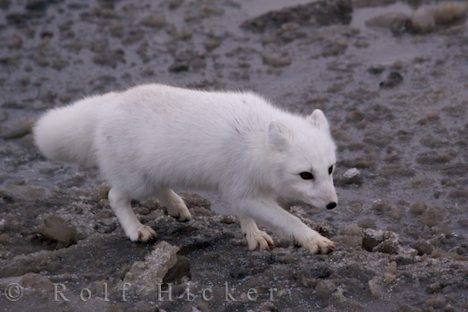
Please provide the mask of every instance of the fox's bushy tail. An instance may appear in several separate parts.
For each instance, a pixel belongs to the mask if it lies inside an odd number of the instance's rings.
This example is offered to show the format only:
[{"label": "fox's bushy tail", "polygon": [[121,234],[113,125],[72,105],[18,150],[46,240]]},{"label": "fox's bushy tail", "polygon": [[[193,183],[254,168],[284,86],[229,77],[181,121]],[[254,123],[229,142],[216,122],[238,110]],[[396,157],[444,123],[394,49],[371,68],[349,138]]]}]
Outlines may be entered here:
[{"label": "fox's bushy tail", "polygon": [[50,159],[71,162],[75,162],[85,166],[92,166],[96,165],[96,155],[94,145],[94,140],[98,119],[98,109],[101,103],[99,97],[84,99],[67,106],[50,110],[43,115],[36,123],[33,130],[35,143],[43,154]]}]

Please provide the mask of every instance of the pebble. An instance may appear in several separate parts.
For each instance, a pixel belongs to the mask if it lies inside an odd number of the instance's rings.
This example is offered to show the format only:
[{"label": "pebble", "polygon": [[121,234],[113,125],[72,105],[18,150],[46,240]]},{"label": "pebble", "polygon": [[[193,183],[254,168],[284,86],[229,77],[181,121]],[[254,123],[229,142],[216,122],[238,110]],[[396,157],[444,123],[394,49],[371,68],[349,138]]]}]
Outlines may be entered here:
[{"label": "pebble", "polygon": [[179,283],[185,278],[191,279],[191,277],[190,262],[188,258],[184,256],[177,256],[177,261],[175,265],[169,269],[163,279],[163,283],[174,283],[178,284]]},{"label": "pebble", "polygon": [[281,54],[269,52],[264,52],[262,55],[263,63],[269,65],[273,67],[282,67],[290,65],[292,61],[289,55],[285,53]]},{"label": "pebble", "polygon": [[171,245],[165,241],[160,241],[154,248],[152,252],[145,257],[143,261],[138,261],[134,262],[129,271],[125,275],[121,287],[126,283],[132,284],[131,293],[140,297],[145,297],[150,298],[157,297],[157,290],[158,285],[162,284],[164,278],[168,272],[178,261],[177,253],[179,249],[179,247]]},{"label": "pebble", "polygon": [[396,71],[393,71],[389,73],[385,80],[381,81],[378,85],[382,88],[392,88],[396,86],[402,82],[403,81],[403,77],[400,73]]},{"label": "pebble", "polygon": [[372,65],[366,70],[370,73],[374,75],[380,74],[381,73],[385,70],[385,66],[381,65]]},{"label": "pebble", "polygon": [[77,239],[77,233],[75,227],[67,221],[57,216],[51,215],[44,218],[41,222],[39,226],[38,231],[47,238],[56,241],[61,242],[67,245],[71,244],[76,243]]},{"label": "pebble", "polygon": [[34,122],[34,120],[28,119],[26,120],[20,121],[8,128],[3,131],[2,137],[7,140],[20,138],[32,133],[32,129]]},{"label": "pebble", "polygon": [[380,244],[384,239],[384,232],[381,230],[366,229],[364,232],[362,246],[365,250],[369,251],[373,251],[373,248]]},{"label": "pebble", "polygon": [[420,240],[415,242],[410,246],[415,249],[416,249],[419,256],[432,254],[433,250],[433,247],[427,242],[423,240]]},{"label": "pebble", "polygon": [[369,289],[372,295],[377,298],[381,298],[383,295],[383,293],[384,291],[379,278],[375,276],[370,280],[368,282]]},{"label": "pebble", "polygon": [[142,19],[141,23],[145,26],[155,28],[159,28],[163,27],[166,23],[165,18],[162,16],[151,15]]},{"label": "pebble", "polygon": [[325,302],[328,301],[332,294],[336,289],[337,288],[335,283],[331,280],[321,280],[316,284],[315,289],[316,294],[319,299]]},{"label": "pebble", "polygon": [[343,175],[344,181],[347,184],[361,184],[362,182],[361,173],[359,169],[355,168],[351,168],[347,170],[346,171]]}]

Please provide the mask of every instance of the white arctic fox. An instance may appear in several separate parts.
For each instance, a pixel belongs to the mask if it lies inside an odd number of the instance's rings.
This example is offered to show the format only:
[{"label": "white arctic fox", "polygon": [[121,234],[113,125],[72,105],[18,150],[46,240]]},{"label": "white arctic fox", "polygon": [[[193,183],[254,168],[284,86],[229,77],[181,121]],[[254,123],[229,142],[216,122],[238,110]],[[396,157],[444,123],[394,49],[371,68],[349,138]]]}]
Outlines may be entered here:
[{"label": "white arctic fox", "polygon": [[39,119],[34,129],[35,142],[44,155],[51,159],[76,162],[88,166],[97,165],[110,186],[109,202],[127,236],[133,241],[146,241],[155,237],[155,231],[138,220],[131,207],[131,199],[157,198],[167,208],[170,215],[184,221],[191,219],[191,215],[184,202],[172,189],[212,190],[219,193],[222,200],[230,204],[230,212],[238,217],[250,249],[269,249],[273,244],[271,237],[257,227],[256,221],[280,234],[287,235],[312,252],[327,253],[334,250],[334,243],[312,229],[278,205],[277,198],[295,199],[318,207],[335,208],[337,201],[332,175],[335,165],[335,147],[326,118],[321,110],[315,110],[310,116],[304,117],[286,112],[273,106],[260,96],[249,92],[209,92],[185,89],[156,84],[136,86],[123,92],[114,92],[83,99],[71,105],[51,110]]}]

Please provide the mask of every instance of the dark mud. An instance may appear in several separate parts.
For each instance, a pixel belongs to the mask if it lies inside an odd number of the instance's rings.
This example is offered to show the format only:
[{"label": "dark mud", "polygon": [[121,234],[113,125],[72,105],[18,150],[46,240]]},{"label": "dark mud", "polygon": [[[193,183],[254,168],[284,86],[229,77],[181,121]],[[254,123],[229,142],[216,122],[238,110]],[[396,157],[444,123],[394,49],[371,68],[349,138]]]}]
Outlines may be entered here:
[{"label": "dark mud", "polygon": [[[282,1],[188,1],[180,0],[146,1],[111,0],[85,1],[0,1],[0,158],[0,311],[158,311],[275,311],[459,311],[468,310],[468,203],[467,139],[468,135],[468,29],[465,23],[448,24],[423,34],[392,28],[365,26],[368,19],[390,12],[409,14],[417,9],[415,2],[397,3],[390,1],[331,1],[308,4],[304,1],[291,1],[303,8],[285,8]],[[193,194],[184,195],[195,218],[187,223],[178,223],[153,202],[133,203],[140,218],[159,232],[156,243],[136,244],[126,239],[105,198],[106,190],[95,171],[85,171],[73,165],[47,162],[37,151],[30,135],[31,121],[48,108],[60,106],[87,95],[129,87],[146,81],[209,89],[247,89],[259,92],[286,109],[307,114],[319,107],[328,115],[339,149],[339,161],[335,177],[340,203],[332,212],[305,206],[293,206],[290,210],[337,243],[337,250],[329,255],[314,255],[276,237],[277,247],[271,251],[248,251],[236,219],[211,212],[220,209],[218,201],[209,195],[210,202]],[[122,296],[122,283],[137,261],[143,261],[161,240],[180,248],[175,266],[167,274],[164,282],[172,282],[173,301],[156,299],[153,294]],[[59,296],[55,302],[53,283],[60,283],[68,302]],[[203,289],[212,289],[211,300],[203,300]],[[186,298],[187,286],[194,297]]]}]

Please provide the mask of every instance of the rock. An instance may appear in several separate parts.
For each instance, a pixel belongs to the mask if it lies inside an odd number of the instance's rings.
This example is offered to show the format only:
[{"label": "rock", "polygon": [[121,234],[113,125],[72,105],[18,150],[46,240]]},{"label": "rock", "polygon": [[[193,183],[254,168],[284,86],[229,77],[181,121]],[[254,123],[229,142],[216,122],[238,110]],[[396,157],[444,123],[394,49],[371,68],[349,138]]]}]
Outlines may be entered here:
[{"label": "rock", "polygon": [[413,31],[418,32],[425,33],[433,31],[435,28],[435,21],[432,15],[432,13],[428,6],[424,6],[415,11],[411,18],[410,23],[411,21],[411,27]]},{"label": "rock", "polygon": [[373,27],[387,28],[387,29],[391,30],[394,34],[398,34],[402,33],[406,31],[409,25],[410,21],[410,16],[404,13],[390,12],[385,14],[374,17],[366,21],[366,26]]},{"label": "rock", "polygon": [[349,235],[338,235],[333,238],[333,240],[341,245],[342,245],[353,248],[361,248],[363,239],[361,236]]},{"label": "rock", "polygon": [[436,25],[439,26],[447,26],[455,24],[464,22],[467,17],[468,7],[468,3],[464,2],[440,2],[432,7],[431,13]]},{"label": "rock", "polygon": [[21,277],[19,284],[25,288],[27,288],[42,292],[43,293],[48,294],[52,293],[54,289],[54,285],[53,284],[48,278],[36,273],[27,273]]},{"label": "rock", "polygon": [[171,268],[169,270],[166,274],[163,279],[163,283],[179,283],[185,278],[191,279],[190,262],[188,258],[183,256],[177,256],[177,263]]},{"label": "rock", "polygon": [[32,133],[32,128],[35,120],[29,119],[26,120],[23,120],[18,122],[10,127],[5,129],[2,134],[2,137],[7,140],[10,139],[15,139],[23,137],[31,133]]},{"label": "rock", "polygon": [[431,284],[426,287],[426,292],[431,294],[436,293],[441,291],[443,287],[441,283],[440,282],[436,282]]},{"label": "rock", "polygon": [[396,71],[393,71],[389,73],[385,80],[384,80],[379,83],[379,86],[382,88],[391,88],[396,86],[402,82],[403,81],[403,77],[400,73]]},{"label": "rock", "polygon": [[423,203],[419,202],[417,202],[410,206],[410,212],[414,215],[419,215],[423,214],[426,209],[427,209],[427,205]]},{"label": "rock", "polygon": [[410,246],[417,250],[417,254],[420,256],[424,255],[428,255],[432,254],[433,250],[433,247],[427,242],[423,240],[420,240],[415,242]]},{"label": "rock", "polygon": [[220,222],[226,224],[235,224],[237,222],[237,218],[235,216],[231,215],[226,215],[221,218]]},{"label": "rock", "polygon": [[204,46],[206,50],[211,51],[217,48],[221,44],[221,40],[220,40],[216,38],[207,38],[204,43]]},{"label": "rock", "polygon": [[175,60],[169,67],[168,69],[170,72],[177,73],[188,71],[190,67],[188,63],[188,62],[177,60]]},{"label": "rock", "polygon": [[382,199],[379,198],[379,199],[374,200],[372,203],[371,209],[373,210],[376,215],[380,215],[385,213],[385,210],[389,210],[389,207],[384,203]]},{"label": "rock", "polygon": [[368,282],[369,289],[371,293],[374,297],[380,298],[383,296],[384,290],[382,286],[379,278],[375,276],[370,280]]},{"label": "rock", "polygon": [[362,182],[361,173],[359,169],[355,168],[350,168],[343,174],[344,182],[347,184],[361,184]]},{"label": "rock", "polygon": [[381,65],[370,65],[372,66],[368,67],[367,71],[372,74],[375,75],[382,73],[385,69],[385,66]]},{"label": "rock", "polygon": [[98,220],[94,226],[94,228],[97,232],[102,233],[112,233],[117,227],[116,221],[115,223],[114,220],[110,218],[108,218],[106,219]]},{"label": "rock", "polygon": [[44,11],[50,3],[49,1],[45,0],[27,0],[25,6],[27,10],[32,11]]},{"label": "rock", "polygon": [[280,10],[274,10],[245,21],[241,25],[242,28],[255,32],[259,32],[280,30],[285,24],[296,23],[301,27],[309,27],[331,25],[339,23],[345,24],[349,24],[352,18],[352,5],[350,0],[330,0],[325,2],[313,2],[301,5],[287,7]]},{"label": "rock", "polygon": [[335,284],[332,280],[321,280],[316,284],[315,289],[315,291],[318,298],[323,301],[326,302],[329,300],[332,294],[336,289],[337,288]]},{"label": "rock", "polygon": [[431,296],[430,298],[426,300],[426,305],[431,308],[433,309],[440,310],[444,308],[446,304],[447,300],[446,299],[443,295],[433,295],[435,296]]},{"label": "rock", "polygon": [[141,23],[145,26],[155,28],[159,28],[163,27],[166,23],[164,16],[161,16],[151,15],[142,19]]},{"label": "rock", "polygon": [[396,278],[397,270],[397,263],[394,261],[392,261],[386,266],[384,274],[384,281],[385,283],[389,283],[393,282]]},{"label": "rock", "polygon": [[38,231],[47,238],[52,240],[61,242],[67,245],[70,245],[77,242],[77,235],[75,227],[60,217],[51,215],[43,219],[39,226]]},{"label": "rock", "polygon": [[461,2],[442,2],[437,4],[428,6],[423,6],[416,10],[411,17],[410,22],[411,31],[418,33],[428,33],[434,31],[438,27],[450,26],[455,24],[462,23],[467,19],[468,4]]},{"label": "rock", "polygon": [[367,250],[368,251],[373,251],[373,248],[380,244],[384,239],[384,232],[381,230],[366,229],[364,232],[362,244],[363,249]]},{"label": "rock", "polygon": [[399,245],[398,240],[390,239],[388,240],[386,240],[375,247],[374,247],[372,251],[375,252],[380,252],[390,254],[398,254],[399,250]]},{"label": "rock", "polygon": [[110,188],[108,184],[102,183],[98,188],[97,192],[98,194],[98,198],[102,200],[104,200],[108,199],[108,194],[110,190]]},{"label": "rock", "polygon": [[178,261],[176,253],[178,252],[179,247],[171,245],[165,241],[162,241],[156,245],[151,253],[146,256],[144,260],[135,262],[127,273],[126,273],[121,286],[127,284],[131,294],[141,297],[153,297],[158,295],[159,288],[163,283],[164,278],[168,272]]},{"label": "rock", "polygon": [[383,236],[383,241],[376,246],[371,250],[374,252],[379,252],[391,254],[398,254],[399,250],[400,250],[399,241],[398,235],[394,232],[386,231]]},{"label": "rock", "polygon": [[291,64],[291,59],[288,54],[284,53],[280,54],[271,52],[264,52],[262,55],[263,63],[269,65],[273,67],[280,67],[287,66]]}]

